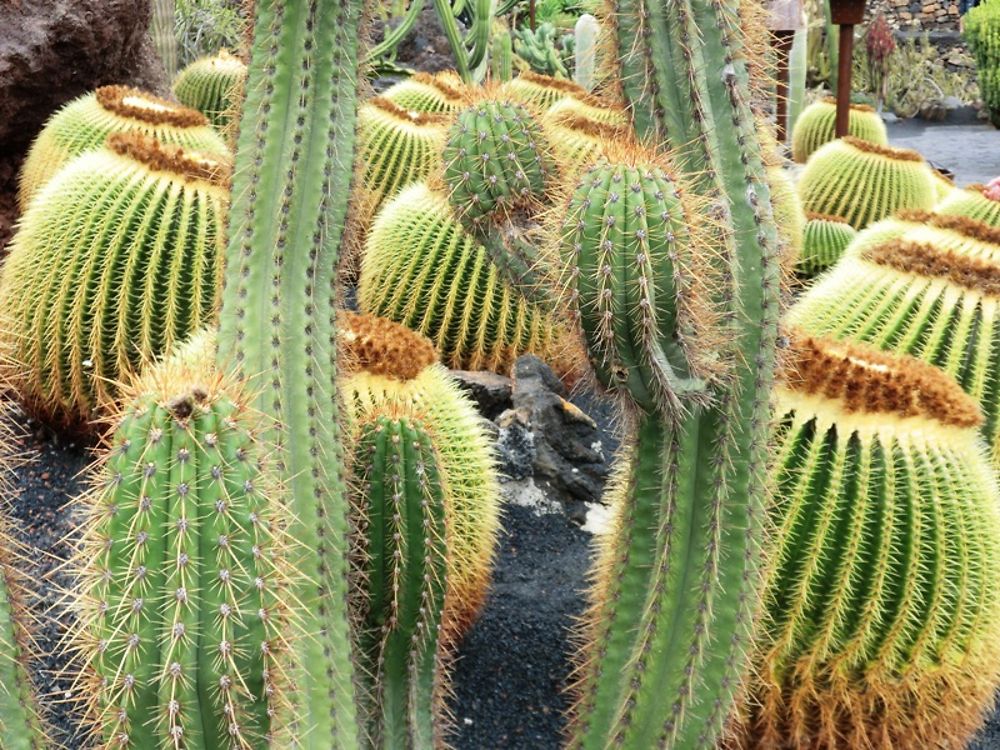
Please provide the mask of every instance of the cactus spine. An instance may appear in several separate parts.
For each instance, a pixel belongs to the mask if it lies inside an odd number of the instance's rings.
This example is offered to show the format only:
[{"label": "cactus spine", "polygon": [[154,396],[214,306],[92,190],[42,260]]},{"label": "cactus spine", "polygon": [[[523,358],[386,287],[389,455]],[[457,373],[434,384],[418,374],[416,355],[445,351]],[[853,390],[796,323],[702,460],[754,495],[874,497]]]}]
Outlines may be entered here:
[{"label": "cactus spine", "polygon": [[[599,563],[580,661],[577,710],[571,729],[570,748],[711,748],[721,731],[743,671],[759,584],[758,559],[762,529],[766,431],[779,307],[779,247],[750,99],[744,34],[737,4],[720,0],[618,0],[609,17],[617,47],[618,80],[640,139],[672,145],[676,170],[691,175],[685,224],[707,243],[686,244],[682,233],[657,231],[668,243],[651,257],[638,230],[608,252],[608,262],[576,277],[580,312],[605,306],[605,288],[621,311],[611,316],[614,325],[592,331],[592,357],[630,394],[642,369],[660,369],[653,381],[666,392],[639,412],[626,493]],[[617,224],[636,187],[623,180],[616,202],[607,196],[605,225]],[[648,280],[654,269],[666,286],[651,291]],[[614,339],[622,367],[614,367],[609,348]],[[662,216],[649,213],[650,233]],[[627,268],[633,282],[617,284]],[[642,405],[645,384],[634,392]],[[591,238],[604,231],[590,224]]]},{"label": "cactus spine", "polygon": [[299,672],[293,707],[300,729],[299,745],[306,750],[347,750],[361,746],[348,606],[348,503],[343,482],[337,395],[336,272],[352,178],[364,3],[360,0],[259,0],[256,9],[243,118],[240,123],[218,348],[219,366],[235,368],[259,394],[256,405],[272,426],[263,437],[276,447],[276,470],[287,491],[287,504],[295,521],[289,530],[305,551],[292,561],[306,581],[295,594],[302,605],[302,627],[310,635],[293,645]]}]

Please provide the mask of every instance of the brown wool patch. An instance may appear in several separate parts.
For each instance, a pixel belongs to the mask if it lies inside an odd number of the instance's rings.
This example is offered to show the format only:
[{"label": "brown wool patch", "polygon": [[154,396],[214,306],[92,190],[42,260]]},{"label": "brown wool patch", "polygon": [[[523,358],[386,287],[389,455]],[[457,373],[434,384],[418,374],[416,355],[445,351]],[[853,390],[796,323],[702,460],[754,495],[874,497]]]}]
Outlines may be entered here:
[{"label": "brown wool patch", "polygon": [[[208,126],[208,120],[201,113],[140,90],[124,86],[113,85],[98,88],[95,93],[97,100],[101,107],[120,116],[155,125],[166,124],[181,128]],[[148,102],[153,106],[147,108],[128,103],[124,100],[132,98]]]},{"label": "brown wool patch", "polygon": [[421,112],[408,110],[383,97],[379,96],[371,99],[368,103],[387,114],[412,124],[420,126],[431,125],[443,125],[450,120],[450,116],[442,113]]},{"label": "brown wool patch", "polygon": [[890,267],[904,272],[932,278],[941,278],[964,288],[989,296],[1000,296],[1000,266],[994,263],[949,252],[943,252],[928,244],[895,239],[865,250],[862,254],[863,258],[879,265]]},{"label": "brown wool patch", "polygon": [[914,150],[879,145],[850,136],[844,136],[840,140],[860,151],[873,154],[898,161],[908,161],[921,163],[925,161],[923,156],[918,152]]},{"label": "brown wool patch", "polygon": [[833,215],[811,212],[807,211],[805,214],[805,218],[809,221],[822,221],[848,225],[850,224],[844,218]]},{"label": "brown wool patch", "polygon": [[995,228],[983,222],[967,217],[961,216],[936,214],[927,211],[911,210],[898,212],[896,217],[902,221],[925,224],[938,228],[955,232],[971,239],[990,244],[1000,245],[1000,227]]},{"label": "brown wool patch", "polygon": [[339,338],[352,369],[390,377],[402,381],[413,380],[427,367],[437,361],[437,354],[430,339],[395,322],[372,315],[343,311],[338,314]]},{"label": "brown wool patch", "polygon": [[564,112],[553,118],[552,123],[595,138],[602,138],[612,140],[619,140],[628,137],[631,131],[628,127],[609,123],[601,123],[571,112]]},{"label": "brown wool patch", "polygon": [[903,418],[923,417],[948,425],[968,428],[977,426],[983,421],[977,404],[945,373],[912,357],[889,354],[865,345],[806,336],[796,331],[789,331],[791,343],[782,362],[784,383],[788,388],[801,393],[820,396],[840,402],[849,413],[892,414]]},{"label": "brown wool patch", "polygon": [[455,100],[463,100],[465,96],[462,92],[449,84],[436,75],[423,72],[419,72],[411,76],[410,80],[424,84],[434,88],[448,99]]},{"label": "brown wool patch", "polygon": [[568,93],[579,101],[597,107],[605,106],[602,101],[574,82],[566,79],[559,79],[530,71],[526,71],[519,74],[518,79],[530,82],[542,87]]},{"label": "brown wool patch", "polygon": [[230,163],[214,155],[210,156],[186,150],[178,146],[163,144],[154,138],[137,133],[114,133],[107,138],[107,147],[114,152],[145,165],[153,170],[167,172],[189,180],[199,180],[224,188],[228,186],[232,168]]},{"label": "brown wool patch", "polygon": [[[857,103],[849,103],[849,110],[854,111],[868,113],[875,113],[876,110],[872,107],[868,105]],[[836,106],[837,100],[833,97],[828,96],[823,98],[820,100],[824,103]]]}]

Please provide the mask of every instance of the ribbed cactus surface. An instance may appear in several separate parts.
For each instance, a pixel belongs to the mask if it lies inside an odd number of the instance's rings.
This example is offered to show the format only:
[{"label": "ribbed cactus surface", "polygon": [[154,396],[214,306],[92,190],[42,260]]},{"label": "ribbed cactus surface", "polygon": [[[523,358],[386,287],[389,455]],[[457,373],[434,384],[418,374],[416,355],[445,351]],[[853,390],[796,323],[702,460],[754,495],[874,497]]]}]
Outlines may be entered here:
[{"label": "ribbed cactus surface", "polygon": [[49,182],[23,216],[0,277],[0,314],[4,321],[2,340],[7,359],[6,372],[20,399],[42,419],[67,426],[83,426],[98,408],[116,396],[119,383],[146,361],[154,359],[214,318],[218,304],[230,164],[212,157],[161,144],[140,134],[115,134],[104,149],[81,155]]},{"label": "ribbed cactus surface", "polygon": [[468,90],[458,77],[440,73],[434,74],[420,72],[388,88],[381,96],[405,110],[422,112],[443,113],[455,112],[467,105]]},{"label": "ribbed cactus surface", "polygon": [[575,98],[586,101],[589,97],[589,93],[579,85],[571,81],[528,71],[524,71],[516,78],[502,85],[499,90],[501,94],[523,104],[539,114],[544,112],[558,101],[567,98]]},{"label": "ribbed cactus surface", "polygon": [[805,211],[842,217],[858,230],[903,209],[930,209],[936,201],[934,180],[924,159],[916,151],[879,146],[849,136],[824,145],[811,156],[799,180],[797,187]]},{"label": "ribbed cactus surface", "polygon": [[857,235],[856,230],[849,224],[838,217],[819,214],[807,214],[803,234],[802,252],[797,264],[797,269],[806,274],[813,275],[833,265],[839,260],[850,243]]},{"label": "ribbed cactus surface", "polygon": [[564,172],[570,172],[603,156],[607,147],[633,138],[627,115],[622,109],[600,107],[585,103],[573,98],[566,98],[555,103],[541,118],[546,137],[559,164]]},{"label": "ribbed cactus surface", "polygon": [[108,747],[148,750],[167,747],[199,750],[264,748],[279,740],[277,723],[287,702],[286,645],[293,640],[285,567],[284,514],[275,499],[276,492],[262,463],[267,455],[254,434],[259,423],[236,386],[223,382],[219,375],[172,361],[145,374],[128,396],[108,451],[94,478],[92,493],[83,499],[85,518],[79,559],[79,624],[76,645],[86,663],[83,674],[91,676],[88,717],[98,738]]},{"label": "ribbed cactus surface", "polygon": [[1000,227],[1000,200],[987,196],[987,187],[983,185],[973,185],[960,190],[954,190],[934,207],[936,212],[945,215],[962,216],[989,224],[994,227]]},{"label": "ribbed cactus surface", "polygon": [[553,317],[528,301],[513,288],[482,247],[453,214],[447,197],[430,190],[425,183],[414,183],[384,205],[366,239],[358,291],[361,310],[389,318],[429,337],[446,363],[455,368],[506,370],[521,353],[534,353],[544,357],[558,352],[560,330]]},{"label": "ribbed cactus surface", "polygon": [[27,209],[29,202],[43,185],[65,164],[75,156],[101,147],[110,134],[120,132],[135,132],[153,137],[166,144],[178,145],[186,149],[218,155],[228,155],[226,144],[199,112],[136,89],[120,86],[105,86],[71,101],[50,118],[30,149],[21,172],[18,197],[22,212]]},{"label": "ribbed cactus surface", "polygon": [[933,246],[936,250],[953,252],[957,255],[988,260],[1000,260],[1000,227],[994,228],[976,220],[956,215],[946,215],[935,212],[919,211],[901,211],[893,216],[870,226],[859,233],[846,249],[846,254],[852,256],[860,255],[888,241],[899,239]]},{"label": "ribbed cactus surface", "polygon": [[518,207],[536,204],[542,199],[555,170],[544,133],[538,121],[525,107],[502,98],[484,98],[459,112],[449,130],[442,156],[449,200],[456,213],[474,222],[492,216],[501,217]]},{"label": "ribbed cactus surface", "polygon": [[196,60],[185,67],[178,73],[172,85],[173,93],[182,104],[200,112],[218,129],[225,128],[236,113],[235,108],[246,77],[246,66],[239,58],[231,54],[226,50],[221,50],[218,54]]},{"label": "ribbed cactus surface", "polygon": [[758,633],[754,669],[735,734],[741,747],[906,750],[963,747],[991,707],[1000,676],[1000,594],[994,584],[1000,572],[1000,495],[976,427],[979,417],[975,404],[943,373],[914,359],[885,355],[867,347],[800,337],[793,341],[785,381],[775,390],[778,419],[771,438],[775,461],[770,473],[776,534],[765,596],[766,613]]},{"label": "ribbed cactus surface", "polygon": [[[814,152],[824,145],[835,140],[836,101],[830,97],[815,102],[803,109],[793,126],[792,135],[792,159],[799,163],[805,163]],[[866,105],[851,104],[849,110],[848,135],[877,145],[888,145],[887,130],[879,114],[872,108]]]},{"label": "ribbed cactus surface", "polygon": [[790,268],[795,266],[803,254],[804,234],[806,221],[800,200],[791,177],[781,163],[765,167],[773,205],[774,217],[782,247],[783,262]]},{"label": "ribbed cactus surface", "polygon": [[787,321],[809,333],[868,343],[880,349],[911,355],[944,370],[958,381],[959,385],[981,405],[984,417],[982,430],[996,461],[1000,453],[1000,383],[995,376],[1000,366],[1000,259],[973,257],[903,237],[846,256],[841,263],[805,294],[788,312]]}]

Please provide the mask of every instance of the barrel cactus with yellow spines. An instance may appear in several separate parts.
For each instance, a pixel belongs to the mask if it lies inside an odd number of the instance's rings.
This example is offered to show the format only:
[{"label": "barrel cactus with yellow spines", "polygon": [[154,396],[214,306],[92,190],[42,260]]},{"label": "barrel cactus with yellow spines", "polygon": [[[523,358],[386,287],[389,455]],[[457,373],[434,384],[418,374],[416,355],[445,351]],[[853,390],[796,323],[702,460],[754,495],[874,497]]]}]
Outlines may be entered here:
[{"label": "barrel cactus with yellow spines", "polygon": [[807,214],[803,235],[802,252],[797,264],[797,269],[808,275],[813,275],[835,264],[841,257],[848,246],[857,235],[856,230],[849,224],[838,217],[819,214]]},{"label": "barrel cactus with yellow spines", "polygon": [[552,315],[528,300],[513,287],[487,253],[453,213],[446,196],[433,191],[425,183],[414,183],[381,208],[366,239],[358,290],[358,303],[364,312],[388,318],[430,337],[446,365],[458,368],[504,371],[523,353],[533,353],[548,359],[561,352],[561,329]]},{"label": "barrel cactus with yellow spines", "polygon": [[146,362],[153,360],[214,318],[218,303],[230,168],[228,161],[166,145],[140,134],[114,134],[106,148],[80,155],[43,188],[22,218],[0,278],[0,315],[5,322],[0,337],[6,356],[5,371],[14,390],[32,413],[55,426],[82,428],[117,395],[119,384]]},{"label": "barrel cactus with yellow spines", "polygon": [[781,165],[767,166],[767,175],[774,208],[774,215],[783,247],[782,254],[783,260],[791,269],[804,254],[804,233],[806,221],[801,203],[790,175]]},{"label": "barrel cactus with yellow spines", "polygon": [[21,171],[18,198],[22,212],[26,210],[30,201],[42,186],[66,163],[80,154],[102,147],[108,136],[118,132],[136,132],[153,137],[166,144],[178,145],[186,149],[226,156],[228,150],[224,141],[201,113],[136,89],[120,86],[105,86],[68,103],[51,117],[32,145]]},{"label": "barrel cactus with yellow spines", "polygon": [[946,215],[962,216],[989,224],[994,227],[1000,227],[1000,201],[995,197],[991,197],[992,193],[988,187],[983,185],[972,185],[960,190],[955,190],[950,193],[935,206],[935,212]]},{"label": "barrel cactus with yellow spines", "polygon": [[930,169],[921,155],[916,151],[877,145],[848,136],[824,145],[811,156],[799,180],[797,187],[805,211],[842,217],[858,230],[903,209],[930,209],[936,201],[934,182]]},{"label": "barrel cactus with yellow spines", "polygon": [[570,172],[602,156],[607,145],[629,140],[633,137],[627,121],[627,114],[618,109],[595,107],[568,97],[555,104],[540,118],[546,137],[559,164],[564,172]]},{"label": "barrel cactus with yellow spines", "polygon": [[232,119],[246,75],[246,67],[242,60],[223,49],[215,55],[198,59],[189,64],[178,73],[172,85],[173,92],[179,102],[202,113],[218,129],[224,129]]},{"label": "barrel cactus with yellow spines", "polygon": [[579,85],[567,79],[557,78],[525,70],[517,77],[505,83],[499,89],[503,95],[523,104],[539,114],[543,113],[558,101],[568,98],[574,98],[583,101],[592,100],[592,96]]},{"label": "barrel cactus with yellow spines", "polygon": [[[832,98],[824,98],[811,104],[800,113],[792,129],[792,157],[795,162],[805,163],[814,152],[824,145],[835,140],[836,101]],[[879,114],[870,106],[859,104],[851,104],[849,111],[848,135],[877,145],[888,145],[887,130]]]},{"label": "barrel cactus with yellow spines", "polygon": [[940,251],[952,252],[960,256],[995,261],[1000,260],[1000,227],[995,228],[976,220],[958,215],[949,215],[924,211],[903,211],[887,219],[876,223],[859,233],[846,250],[846,254],[853,256],[861,254],[888,241],[899,239],[931,246]]},{"label": "barrel cactus with yellow spines", "polygon": [[382,96],[403,109],[411,111],[435,113],[448,113],[457,111],[467,105],[468,91],[460,79],[443,73],[433,74],[419,72],[383,91]]},{"label": "barrel cactus with yellow spines", "polygon": [[787,313],[789,323],[811,334],[866,343],[884,350],[910,355],[948,372],[980,406],[984,416],[981,429],[995,461],[1000,460],[1000,384],[994,376],[1000,366],[1000,255],[988,259],[940,249],[928,243],[913,241],[906,235],[848,255],[802,297]]},{"label": "barrel cactus with yellow spines", "polygon": [[260,423],[238,385],[223,378],[212,368],[196,368],[174,358],[148,371],[129,387],[108,449],[94,475],[92,491],[81,499],[84,519],[78,556],[77,624],[72,645],[84,662],[88,721],[102,746],[143,750],[166,747],[212,750],[224,748],[261,748],[285,741],[289,684],[287,644],[295,640],[289,594],[288,543],[284,529],[288,519],[266,465],[268,451],[256,436]]},{"label": "barrel cactus with yellow spines", "polygon": [[775,459],[769,474],[776,533],[765,593],[765,613],[758,630],[752,670],[742,708],[732,726],[735,747],[906,750],[964,747],[992,707],[1000,676],[1000,592],[995,585],[1000,569],[1000,493],[978,431],[979,409],[948,376],[927,364],[855,344],[795,336],[775,396],[778,418],[770,438]]}]

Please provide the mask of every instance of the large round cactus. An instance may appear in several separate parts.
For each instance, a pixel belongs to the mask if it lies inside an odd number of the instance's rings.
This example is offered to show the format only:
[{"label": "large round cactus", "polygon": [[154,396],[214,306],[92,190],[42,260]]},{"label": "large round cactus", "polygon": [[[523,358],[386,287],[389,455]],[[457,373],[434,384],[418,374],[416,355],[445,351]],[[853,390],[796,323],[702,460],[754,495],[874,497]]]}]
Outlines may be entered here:
[{"label": "large round cactus", "polygon": [[776,532],[765,597],[766,613],[757,636],[755,664],[734,734],[741,747],[907,750],[962,747],[982,721],[1000,681],[1000,592],[994,584],[1000,575],[1000,494],[976,427],[980,418],[975,404],[943,373],[911,358],[890,356],[862,346],[800,337],[793,340],[784,380],[776,390],[778,421],[771,438],[775,459],[770,475]]},{"label": "large round cactus", "polygon": [[359,304],[363,311],[392,319],[431,338],[446,364],[453,367],[505,371],[521,353],[533,353],[549,359],[560,354],[560,328],[553,317],[526,299],[511,286],[483,248],[454,216],[446,197],[429,189],[425,183],[414,183],[384,205],[367,236],[359,283]]},{"label": "large round cactus", "polygon": [[567,98],[557,102],[540,118],[546,137],[561,168],[567,173],[606,155],[606,146],[633,139],[633,134],[628,125],[627,115],[622,109],[597,107],[572,98]]},{"label": "large round cactus", "polygon": [[811,156],[799,180],[798,189],[805,211],[842,217],[858,230],[903,209],[931,209],[936,199],[934,181],[929,168],[921,155],[915,151],[875,145],[852,137],[847,137],[826,144]]},{"label": "large round cactus", "polygon": [[228,150],[221,136],[216,133],[202,114],[139,90],[120,86],[105,86],[71,101],[51,117],[31,147],[21,172],[19,191],[20,208],[25,211],[32,197],[64,164],[77,155],[100,148],[110,134],[118,132],[136,132],[151,136],[164,143],[178,145],[191,150],[226,155]]},{"label": "large round cactus", "polygon": [[130,389],[106,457],[96,473],[92,492],[82,500],[85,517],[79,562],[79,625],[74,646],[86,663],[83,675],[91,677],[88,717],[104,746],[142,750],[165,747],[207,750],[222,748],[263,748],[278,737],[288,690],[284,651],[295,637],[287,590],[289,548],[283,526],[288,516],[275,499],[277,489],[269,485],[265,451],[254,435],[260,422],[238,387],[211,370],[197,369],[174,358],[148,372]]},{"label": "large round cactus", "polygon": [[973,185],[960,190],[954,190],[945,197],[935,208],[936,212],[947,215],[962,216],[989,224],[994,227],[1000,227],[1000,201],[995,197],[991,197],[992,193],[988,187],[983,185]]},{"label": "large round cactus", "polygon": [[797,264],[797,269],[808,275],[812,275],[833,265],[838,261],[857,234],[856,230],[849,224],[837,217],[818,214],[807,214],[803,234],[802,252]]},{"label": "large round cactus", "polygon": [[1000,227],[995,228],[976,220],[957,215],[948,215],[924,211],[902,211],[887,219],[876,223],[859,233],[846,249],[846,254],[854,256],[862,254],[890,240],[903,239],[912,242],[928,244],[941,251],[953,252],[959,255],[996,261],[1000,260]]},{"label": "large round cactus", "polygon": [[29,409],[42,419],[64,426],[81,426],[93,417],[96,409],[117,395],[118,385],[145,362],[157,357],[216,316],[229,174],[229,163],[162,144],[139,134],[115,134],[109,139],[107,148],[79,156],[46,185],[23,217],[0,278],[0,314],[5,322],[0,337],[5,350],[8,381]]},{"label": "large round cactus", "polygon": [[592,95],[573,81],[549,76],[528,71],[524,71],[516,78],[503,84],[500,88],[501,94],[523,104],[539,114],[544,112],[557,102],[566,98],[573,98],[583,101],[594,101]]},{"label": "large round cactus", "polygon": [[227,126],[232,118],[246,75],[246,67],[242,60],[222,49],[217,55],[197,59],[181,70],[173,82],[173,91],[179,102],[191,108],[202,112],[215,127],[221,129]]},{"label": "large round cactus", "polygon": [[433,74],[418,72],[412,76],[395,84],[382,93],[382,97],[392,102],[404,110],[434,113],[448,113],[457,111],[467,105],[468,92],[460,80],[446,74]]},{"label": "large round cactus", "polygon": [[[809,157],[823,145],[835,139],[836,101],[832,98],[826,98],[815,102],[802,110],[793,127],[792,136],[792,157],[796,162],[805,163]],[[848,135],[875,144],[888,145],[887,129],[876,111],[867,105],[851,104],[849,112]]]}]

